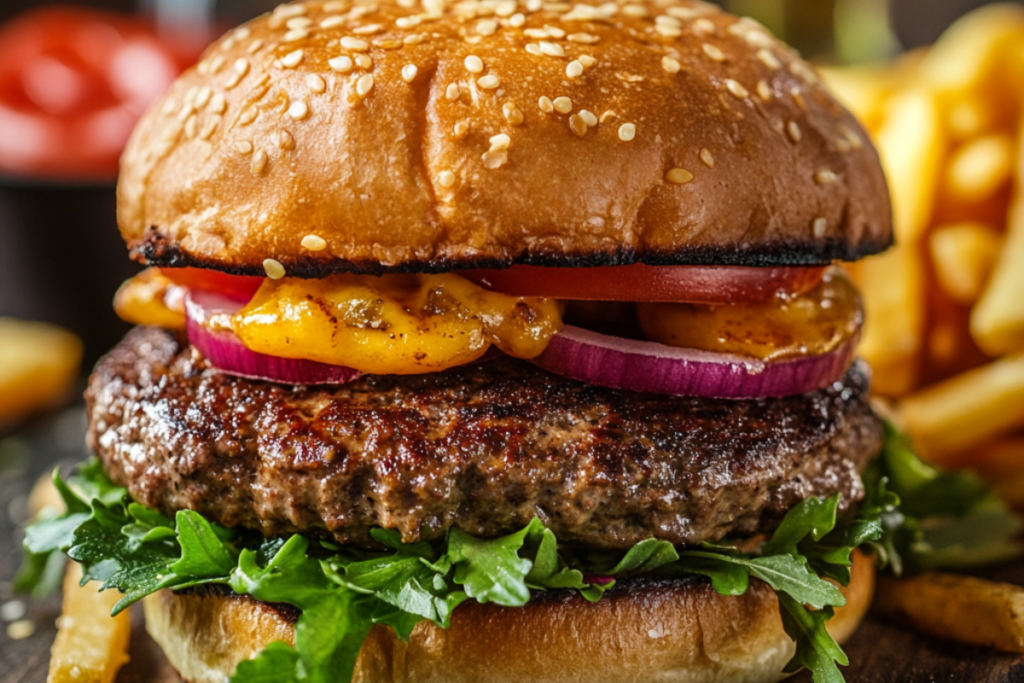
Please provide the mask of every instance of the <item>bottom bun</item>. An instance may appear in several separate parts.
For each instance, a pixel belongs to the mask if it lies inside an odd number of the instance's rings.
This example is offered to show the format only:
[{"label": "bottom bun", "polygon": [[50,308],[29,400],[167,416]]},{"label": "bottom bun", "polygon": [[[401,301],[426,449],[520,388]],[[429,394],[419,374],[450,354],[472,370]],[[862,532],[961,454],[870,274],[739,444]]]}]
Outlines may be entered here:
[{"label": "bottom bun", "polygon": [[[455,611],[449,631],[426,622],[417,626],[407,644],[397,640],[388,627],[375,626],[359,654],[354,683],[670,683],[768,683],[784,679],[783,669],[796,650],[782,627],[777,597],[772,589],[756,579],[742,597],[719,596],[705,580],[635,580],[621,582],[595,604],[570,591],[539,595],[522,609],[466,602]],[[166,590],[145,598],[146,628],[184,679],[190,683],[225,683],[240,661],[253,657],[272,641],[294,642],[294,626],[299,614],[294,609],[264,603],[226,591],[202,590],[176,594]],[[858,553],[846,607],[839,609],[829,628],[841,643],[855,631],[870,604],[874,583],[872,561]]]}]

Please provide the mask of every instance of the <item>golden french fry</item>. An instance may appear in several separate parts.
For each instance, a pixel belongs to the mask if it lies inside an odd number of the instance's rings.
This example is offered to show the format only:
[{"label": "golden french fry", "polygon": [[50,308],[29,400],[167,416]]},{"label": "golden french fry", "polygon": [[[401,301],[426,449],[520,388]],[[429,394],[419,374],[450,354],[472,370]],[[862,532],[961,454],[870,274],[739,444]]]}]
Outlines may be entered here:
[{"label": "golden french fry", "polygon": [[914,388],[918,377],[925,322],[925,285],[923,261],[919,252],[913,245],[898,244],[885,254],[862,261],[853,269],[864,300],[866,320],[858,352],[871,366],[874,373],[873,390],[880,395],[895,397],[903,395]]},{"label": "golden french fry", "polygon": [[982,201],[996,193],[1010,181],[1013,167],[1014,142],[1008,134],[994,134],[976,138],[963,145],[953,153],[946,169],[945,186],[957,199],[974,202]]},{"label": "golden french fry", "polygon": [[971,332],[977,343],[988,354],[996,356],[1024,349],[1024,135],[1022,135],[1018,152],[1016,196],[1010,214],[1005,242],[989,283],[972,313],[971,322]]},{"label": "golden french fry", "polygon": [[98,592],[96,585],[79,586],[82,574],[78,564],[71,562],[65,577],[63,607],[58,633],[52,649],[47,683],[112,683],[118,671],[128,660],[127,653],[131,628],[131,619],[128,611],[121,612],[117,617],[110,617],[110,611],[120,597],[117,591]]},{"label": "golden french fry", "polygon": [[995,230],[985,225],[976,223],[964,223],[934,228],[929,238],[929,248],[936,275],[944,291],[957,302],[968,305],[973,304],[979,296],[999,255],[1002,239]]},{"label": "golden french fry", "polygon": [[941,465],[955,462],[956,455],[1000,436],[1024,427],[1024,355],[1003,359],[932,386],[903,399],[900,406],[903,425],[924,457],[931,462]]},{"label": "golden french fry", "polygon": [[941,171],[941,163],[946,153],[947,143],[939,109],[932,93],[921,87],[911,87],[895,95],[886,103],[884,121],[876,136],[876,141],[889,184],[892,197],[894,226],[897,240],[905,244],[914,243],[922,236],[931,219]]},{"label": "golden french fry", "polygon": [[82,353],[81,343],[75,335],[53,325],[0,318],[0,425],[14,422],[61,399],[71,387],[78,374]]},{"label": "golden french fry", "polygon": [[931,573],[907,579],[898,579],[888,576],[879,576],[872,609],[876,613],[910,625],[922,631],[958,642],[1011,652],[1024,653],[1024,588],[965,576]]},{"label": "golden french fry", "polygon": [[1024,509],[1024,434],[1002,439],[972,450],[962,456],[963,463],[974,470],[991,483],[997,493],[1006,503],[1015,508]]},{"label": "golden french fry", "polygon": [[868,130],[875,131],[882,122],[885,101],[896,88],[896,79],[894,69],[887,67],[857,67],[835,68],[826,67],[819,70],[830,90],[859,120]]}]

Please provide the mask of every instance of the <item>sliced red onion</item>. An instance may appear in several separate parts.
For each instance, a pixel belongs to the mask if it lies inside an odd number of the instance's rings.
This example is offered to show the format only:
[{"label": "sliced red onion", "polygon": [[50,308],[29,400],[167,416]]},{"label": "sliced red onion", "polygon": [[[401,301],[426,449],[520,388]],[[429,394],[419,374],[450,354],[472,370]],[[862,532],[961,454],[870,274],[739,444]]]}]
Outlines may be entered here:
[{"label": "sliced red onion", "polygon": [[253,379],[296,385],[344,384],[362,375],[359,371],[348,367],[331,365],[309,360],[284,358],[258,353],[248,349],[233,332],[211,330],[206,324],[215,317],[224,316],[228,318],[243,307],[245,303],[219,294],[192,289],[186,301],[187,329],[190,343],[204,355],[214,367],[228,374]]},{"label": "sliced red onion", "polygon": [[797,395],[819,390],[841,379],[853,362],[857,339],[852,339],[830,353],[767,363],[756,359],[668,346],[660,343],[623,339],[569,326],[555,336],[543,354],[534,360],[536,364],[556,374],[606,387],[670,395],[733,399],[748,399]]}]

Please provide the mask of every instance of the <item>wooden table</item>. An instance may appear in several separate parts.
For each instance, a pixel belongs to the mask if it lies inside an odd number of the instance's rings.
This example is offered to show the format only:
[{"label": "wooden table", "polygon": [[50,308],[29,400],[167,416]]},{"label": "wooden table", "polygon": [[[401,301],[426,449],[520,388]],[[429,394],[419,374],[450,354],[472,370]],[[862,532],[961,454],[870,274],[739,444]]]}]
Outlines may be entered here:
[{"label": "wooden table", "polygon": [[[927,637],[905,628],[869,618],[846,648],[852,663],[845,671],[847,683],[1024,683],[1024,658],[959,645]],[[86,457],[81,446],[85,419],[80,409],[34,425],[13,440],[9,439],[0,446],[0,604],[12,599],[10,583],[20,562],[18,525],[24,521],[26,499],[32,482],[56,463],[74,464]],[[29,603],[26,618],[35,625],[35,635],[15,642],[7,636],[5,627],[0,630],[0,683],[43,683],[46,677],[49,649],[56,631],[54,624],[60,609],[59,598]],[[117,677],[118,683],[176,683],[179,679],[144,631],[141,615],[135,611],[130,662]],[[1024,585],[1024,561],[978,571],[979,576]],[[795,683],[811,683],[810,675],[803,673],[791,679]]]}]

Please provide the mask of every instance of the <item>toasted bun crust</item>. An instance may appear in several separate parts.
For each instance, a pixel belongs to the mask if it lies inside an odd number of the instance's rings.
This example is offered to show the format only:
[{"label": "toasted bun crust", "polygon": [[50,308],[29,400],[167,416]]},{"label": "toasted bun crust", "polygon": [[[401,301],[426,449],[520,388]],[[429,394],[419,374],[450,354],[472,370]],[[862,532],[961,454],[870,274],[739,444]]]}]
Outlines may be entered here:
[{"label": "toasted bun crust", "polygon": [[[808,65],[760,26],[692,0],[639,0],[624,6],[503,1],[499,6],[426,0],[406,8],[395,0],[313,1],[284,6],[221,38],[141,121],[122,159],[118,222],[136,259],[165,267],[195,265],[262,275],[264,259],[276,259],[292,275],[317,278],[333,272],[425,271],[525,263],[544,265],[653,264],[802,265],[852,259],[884,249],[891,241],[890,204],[878,157],[857,121],[829,94]],[[307,235],[322,237],[327,247],[317,251],[301,246]]]},{"label": "toasted bun crust", "polygon": [[[408,644],[399,642],[386,627],[375,627],[359,655],[355,683],[600,683],[695,682],[766,683],[783,679],[782,671],[795,649],[783,630],[776,593],[757,580],[743,597],[721,597],[704,580],[635,581],[611,591],[595,605],[572,593],[544,596],[517,610],[468,602],[455,611],[450,631],[425,623],[418,625]],[[203,592],[177,595],[165,590],[146,599],[146,627],[184,679],[192,683],[219,683],[227,679],[241,660],[253,656],[272,640],[294,643],[295,613],[232,594]],[[856,629],[869,605],[875,578],[870,560],[859,555],[846,607],[838,610],[829,628],[842,641]]]}]

